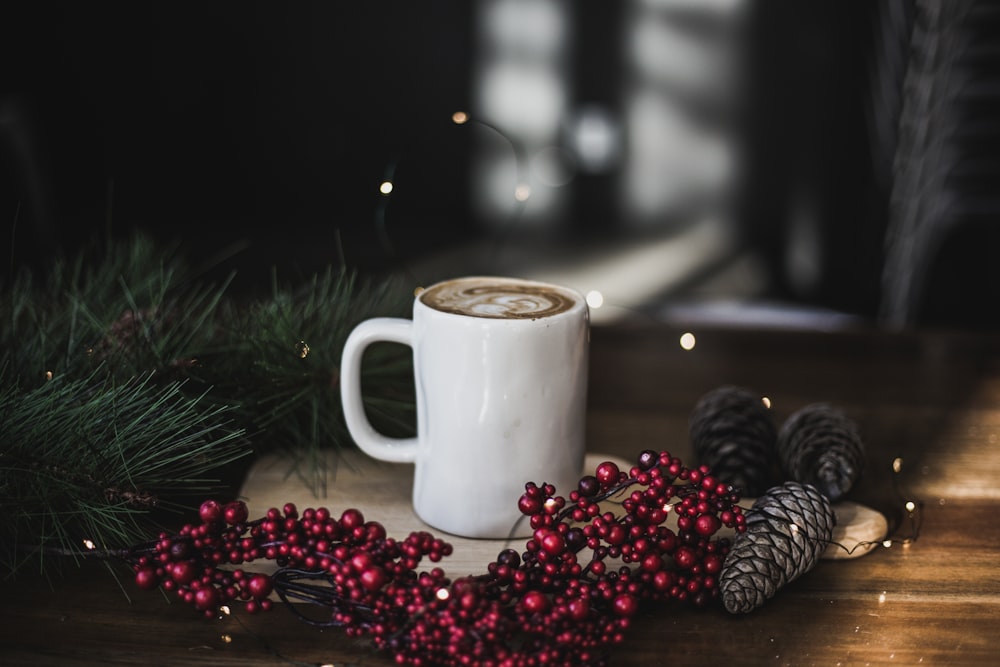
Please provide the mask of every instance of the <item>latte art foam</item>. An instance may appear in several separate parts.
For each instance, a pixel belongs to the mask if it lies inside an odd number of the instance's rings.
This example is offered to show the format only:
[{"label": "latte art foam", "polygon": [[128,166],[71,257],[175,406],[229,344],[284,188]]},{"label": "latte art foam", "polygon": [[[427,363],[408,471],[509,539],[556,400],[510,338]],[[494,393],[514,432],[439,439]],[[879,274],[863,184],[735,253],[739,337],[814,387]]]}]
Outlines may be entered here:
[{"label": "latte art foam", "polygon": [[500,319],[533,319],[551,316],[568,311],[579,302],[570,292],[549,285],[513,280],[491,279],[467,279],[441,283],[425,290],[419,298],[426,305],[439,311],[467,316]]}]

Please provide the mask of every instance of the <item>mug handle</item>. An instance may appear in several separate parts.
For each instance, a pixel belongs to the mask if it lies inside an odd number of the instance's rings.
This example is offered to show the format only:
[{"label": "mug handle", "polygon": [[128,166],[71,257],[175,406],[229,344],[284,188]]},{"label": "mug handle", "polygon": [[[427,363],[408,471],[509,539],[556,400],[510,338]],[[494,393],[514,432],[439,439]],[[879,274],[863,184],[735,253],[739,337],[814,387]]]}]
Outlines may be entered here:
[{"label": "mug handle", "polygon": [[417,451],[417,438],[392,438],[379,433],[371,424],[365,412],[361,392],[361,362],[364,351],[370,344],[381,341],[399,343],[412,346],[412,322],[406,319],[382,317],[362,321],[349,335],[344,346],[341,365],[341,399],[346,426],[351,436],[362,451],[375,458],[390,462],[405,463],[415,462]]}]

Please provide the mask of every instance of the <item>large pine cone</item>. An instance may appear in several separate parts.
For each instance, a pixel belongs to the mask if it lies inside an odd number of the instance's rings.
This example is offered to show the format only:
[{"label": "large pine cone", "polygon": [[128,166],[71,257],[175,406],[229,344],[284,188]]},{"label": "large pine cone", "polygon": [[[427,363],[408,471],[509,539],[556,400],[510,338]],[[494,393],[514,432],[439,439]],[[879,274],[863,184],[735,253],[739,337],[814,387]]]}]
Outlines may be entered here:
[{"label": "large pine cone", "polygon": [[699,463],[708,465],[719,479],[734,486],[745,496],[757,496],[773,483],[773,470],[775,458],[776,428],[770,412],[764,405],[760,397],[743,388],[724,385],[704,395],[697,403],[690,416],[689,433],[692,446]]},{"label": "large pine cone", "polygon": [[736,536],[733,546],[724,563],[719,582],[724,607],[731,613],[747,613],[761,606],[781,588],[812,568],[818,561],[831,539],[836,517],[827,498],[812,486],[789,482],[764,492],[746,514],[747,531]]},{"label": "large pine cone", "polygon": [[833,502],[837,502],[849,492],[862,473],[865,457],[864,446],[856,423],[839,410],[824,403],[816,403],[805,407],[794,413],[783,425],[778,435],[777,446],[778,459],[787,477],[796,481],[814,486]]}]

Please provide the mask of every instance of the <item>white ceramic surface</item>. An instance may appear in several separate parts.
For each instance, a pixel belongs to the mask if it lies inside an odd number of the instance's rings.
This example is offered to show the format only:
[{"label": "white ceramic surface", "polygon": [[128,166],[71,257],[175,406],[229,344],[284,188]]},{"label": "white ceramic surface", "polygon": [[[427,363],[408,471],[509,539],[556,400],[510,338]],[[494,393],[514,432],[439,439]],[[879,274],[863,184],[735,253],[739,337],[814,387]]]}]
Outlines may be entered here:
[{"label": "white ceramic surface", "polygon": [[[430,307],[421,300],[434,286],[415,299],[412,320],[379,317],[361,323],[346,340],[342,363],[342,398],[346,424],[357,445],[368,455],[382,460],[415,463],[413,505],[421,519],[435,528],[463,537],[502,538],[531,531],[515,506],[527,481],[554,483],[562,496],[576,487],[585,455],[585,416],[589,343],[589,315],[585,299],[571,290],[544,285],[572,298],[570,309],[551,316],[504,319],[443,312]],[[366,346],[377,341],[404,343],[413,347],[417,416],[417,438],[393,439],[376,432],[365,415],[360,390],[361,357]],[[539,284],[505,278],[467,278],[449,282],[491,281],[521,289]]]}]

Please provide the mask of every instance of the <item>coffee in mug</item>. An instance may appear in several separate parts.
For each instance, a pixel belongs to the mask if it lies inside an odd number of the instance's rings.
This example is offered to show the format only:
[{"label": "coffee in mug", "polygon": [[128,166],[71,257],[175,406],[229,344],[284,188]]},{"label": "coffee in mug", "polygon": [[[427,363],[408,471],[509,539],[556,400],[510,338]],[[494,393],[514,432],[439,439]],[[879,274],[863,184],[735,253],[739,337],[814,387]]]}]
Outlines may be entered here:
[{"label": "coffee in mug", "polygon": [[[565,495],[575,488],[583,468],[589,340],[589,316],[586,301],[573,290],[549,284],[504,277],[470,277],[441,282],[422,291],[414,300],[413,319],[376,318],[360,323],[346,340],[342,362],[341,390],[346,425],[359,448],[370,456],[387,461],[414,463],[413,507],[418,516],[433,528],[465,537],[502,538],[531,531],[516,507],[526,482],[552,483]],[[417,437],[400,439],[387,437],[373,429],[365,414],[360,388],[360,369],[364,348],[378,340],[401,343],[412,346],[416,393]]]}]

